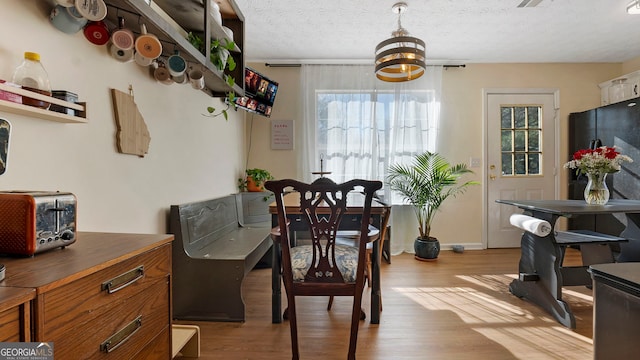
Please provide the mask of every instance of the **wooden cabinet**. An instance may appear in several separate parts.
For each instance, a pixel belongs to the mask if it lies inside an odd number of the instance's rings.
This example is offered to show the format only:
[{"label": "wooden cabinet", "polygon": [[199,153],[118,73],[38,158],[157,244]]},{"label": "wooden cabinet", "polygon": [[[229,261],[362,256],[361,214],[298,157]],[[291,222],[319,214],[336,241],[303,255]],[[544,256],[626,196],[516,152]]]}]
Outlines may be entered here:
[{"label": "wooden cabinet", "polygon": [[90,359],[169,359],[171,355],[171,249],[172,235],[151,235],[79,232],[75,243],[63,249],[56,249],[27,258],[17,259],[3,259],[7,269],[7,275],[1,286],[8,287],[35,288],[36,295],[33,301],[32,341],[54,342],[55,357],[63,359],[79,358]]},{"label": "wooden cabinet", "polygon": [[[616,103],[621,101],[625,101],[640,96],[640,71],[634,71],[634,72],[626,74],[610,80],[600,83],[599,85],[601,92],[601,104],[603,106]],[[616,99],[610,97],[611,87],[615,86],[616,82],[621,81],[625,84],[626,89],[623,93],[617,91],[618,95],[625,94]]]},{"label": "wooden cabinet", "polygon": [[31,328],[30,324],[31,316],[31,302],[35,297],[35,290],[28,288],[0,288],[0,342],[31,342]]}]

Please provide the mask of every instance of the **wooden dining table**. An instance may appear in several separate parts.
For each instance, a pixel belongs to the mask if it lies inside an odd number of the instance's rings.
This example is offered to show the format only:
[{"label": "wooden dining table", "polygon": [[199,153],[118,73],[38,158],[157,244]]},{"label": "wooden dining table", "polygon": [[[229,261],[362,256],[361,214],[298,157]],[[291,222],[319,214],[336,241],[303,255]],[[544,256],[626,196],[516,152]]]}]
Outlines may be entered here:
[{"label": "wooden dining table", "polygon": [[[371,306],[370,323],[379,325],[380,319],[381,299],[380,276],[380,238],[374,241],[372,252],[371,295]],[[279,243],[274,242],[273,246],[272,275],[272,323],[282,323],[281,291],[281,248]],[[296,232],[308,230],[308,226],[299,209],[299,193],[293,192],[283,196],[285,208],[289,222],[289,230],[291,234],[292,246],[295,246]],[[364,197],[361,193],[352,192],[347,199],[347,210],[341,222],[339,230],[359,230],[363,211]],[[370,224],[378,229],[382,227],[384,217],[389,215],[390,206],[374,198],[371,209]],[[278,225],[278,217],[276,204],[274,200],[269,206],[269,211],[272,216],[272,225],[275,229]]]}]

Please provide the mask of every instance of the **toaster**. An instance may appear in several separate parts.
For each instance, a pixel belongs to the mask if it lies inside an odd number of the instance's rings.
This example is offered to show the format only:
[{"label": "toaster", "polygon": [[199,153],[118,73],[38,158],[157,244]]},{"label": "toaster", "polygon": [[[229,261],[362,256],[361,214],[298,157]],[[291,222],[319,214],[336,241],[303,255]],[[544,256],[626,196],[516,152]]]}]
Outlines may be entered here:
[{"label": "toaster", "polygon": [[76,241],[76,197],[70,192],[24,191],[0,191],[0,254],[10,254],[30,256],[40,252],[69,245]]}]

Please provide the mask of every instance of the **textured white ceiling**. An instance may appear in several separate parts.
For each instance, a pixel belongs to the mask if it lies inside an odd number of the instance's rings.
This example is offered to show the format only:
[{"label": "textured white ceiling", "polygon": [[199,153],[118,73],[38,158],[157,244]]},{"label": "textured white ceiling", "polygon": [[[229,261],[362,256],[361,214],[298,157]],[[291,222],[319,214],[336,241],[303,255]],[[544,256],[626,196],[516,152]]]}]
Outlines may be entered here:
[{"label": "textured white ceiling", "polygon": [[[630,0],[543,0],[535,7],[517,7],[524,0],[408,0],[408,9],[402,17],[402,24],[412,35],[425,41],[427,45],[427,57],[430,63],[565,62],[621,62],[640,56],[640,15],[626,14],[626,6]],[[397,16],[391,9],[395,0],[235,0],[245,17],[245,37],[244,52],[246,61],[281,63],[296,63],[373,62],[375,45],[391,36],[391,32],[397,27]]]}]

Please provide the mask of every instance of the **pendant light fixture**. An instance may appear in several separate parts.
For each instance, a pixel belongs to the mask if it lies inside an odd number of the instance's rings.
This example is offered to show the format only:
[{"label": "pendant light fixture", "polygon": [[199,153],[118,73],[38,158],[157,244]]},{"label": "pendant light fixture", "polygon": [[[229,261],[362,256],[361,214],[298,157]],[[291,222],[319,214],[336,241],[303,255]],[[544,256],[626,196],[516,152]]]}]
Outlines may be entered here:
[{"label": "pendant light fixture", "polygon": [[425,69],[425,42],[415,37],[411,37],[406,29],[402,28],[401,21],[401,15],[407,10],[407,4],[403,2],[399,2],[392,6],[392,11],[398,14],[398,29],[392,32],[392,37],[379,43],[376,48],[375,55],[375,70],[377,78],[383,81],[392,82],[400,82],[413,80],[423,76]]}]

